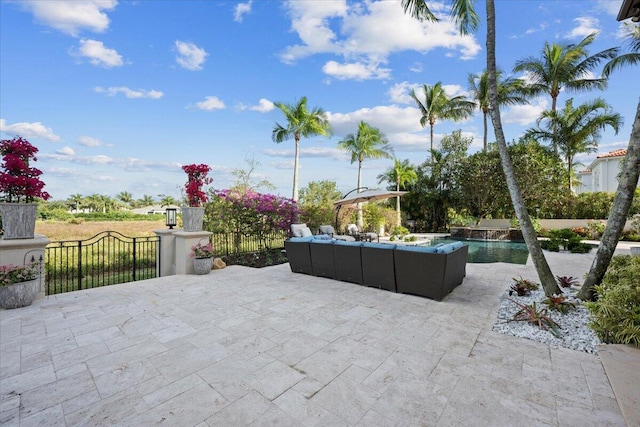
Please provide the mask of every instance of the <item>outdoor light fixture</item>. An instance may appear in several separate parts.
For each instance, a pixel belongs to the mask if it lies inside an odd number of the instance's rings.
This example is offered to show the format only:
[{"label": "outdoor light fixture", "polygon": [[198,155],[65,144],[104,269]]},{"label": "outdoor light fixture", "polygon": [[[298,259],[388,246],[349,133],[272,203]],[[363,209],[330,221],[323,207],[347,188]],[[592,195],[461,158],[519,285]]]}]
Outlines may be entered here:
[{"label": "outdoor light fixture", "polygon": [[165,212],[166,216],[166,225],[170,228],[168,229],[173,229],[173,227],[177,225],[177,209],[175,208],[166,208]]}]

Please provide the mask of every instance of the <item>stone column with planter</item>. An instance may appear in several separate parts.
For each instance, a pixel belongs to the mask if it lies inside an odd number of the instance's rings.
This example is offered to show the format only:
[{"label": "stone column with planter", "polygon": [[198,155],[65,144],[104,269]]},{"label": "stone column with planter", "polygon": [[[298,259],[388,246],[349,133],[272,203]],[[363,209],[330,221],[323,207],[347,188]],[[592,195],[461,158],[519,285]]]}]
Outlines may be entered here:
[{"label": "stone column with planter", "polygon": [[199,242],[208,241],[210,237],[213,233],[207,231],[193,232],[187,232],[179,230],[172,232],[175,239],[175,274],[196,274],[191,255],[191,248]]}]

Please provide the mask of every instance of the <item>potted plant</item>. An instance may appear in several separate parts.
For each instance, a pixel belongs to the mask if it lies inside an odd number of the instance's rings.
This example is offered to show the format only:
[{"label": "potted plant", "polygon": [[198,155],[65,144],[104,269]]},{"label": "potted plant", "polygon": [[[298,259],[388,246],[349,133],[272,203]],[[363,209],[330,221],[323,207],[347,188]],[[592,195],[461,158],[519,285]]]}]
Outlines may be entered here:
[{"label": "potted plant", "polygon": [[187,174],[188,178],[185,188],[186,198],[188,206],[182,207],[183,227],[184,231],[202,231],[204,215],[204,207],[202,206],[208,199],[206,194],[203,190],[203,186],[211,183],[213,179],[206,176],[211,169],[207,164],[191,164],[182,166],[183,171]]},{"label": "potted plant", "polygon": [[36,296],[38,288],[38,280],[40,273],[40,263],[34,263],[26,266],[4,265],[0,266],[0,307],[7,309],[17,308],[27,306],[31,304]]},{"label": "potted plant", "polygon": [[34,236],[37,204],[33,203],[34,198],[40,198],[46,200],[51,196],[43,190],[44,184],[39,178],[42,173],[39,169],[30,166],[30,162],[38,161],[35,155],[39,150],[22,137],[16,137],[12,140],[0,140],[0,154],[2,158],[0,177],[0,214],[4,231],[3,239],[32,239]]},{"label": "potted plant", "polygon": [[210,242],[204,243],[200,242],[193,246],[192,246],[190,255],[194,260],[194,269],[197,275],[201,275],[208,274],[212,269],[214,253],[214,248]]}]

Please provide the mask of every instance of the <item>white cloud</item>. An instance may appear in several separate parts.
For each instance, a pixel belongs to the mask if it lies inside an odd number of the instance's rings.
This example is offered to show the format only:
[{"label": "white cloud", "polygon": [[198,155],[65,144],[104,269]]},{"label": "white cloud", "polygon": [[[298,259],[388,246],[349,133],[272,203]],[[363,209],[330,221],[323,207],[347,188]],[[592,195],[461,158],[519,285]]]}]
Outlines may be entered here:
[{"label": "white cloud", "polygon": [[218,98],[214,96],[207,96],[204,101],[198,102],[196,104],[197,108],[203,110],[210,111],[218,109],[225,109],[226,107],[223,101]]},{"label": "white cloud", "polygon": [[66,146],[58,150],[56,150],[56,153],[62,155],[67,156],[71,156],[75,155],[75,153],[73,149],[70,147]]},{"label": "white cloud", "polygon": [[[292,22],[292,30],[298,34],[301,43],[287,47],[279,56],[284,63],[293,63],[299,59],[321,53],[328,53],[342,56],[345,60],[344,65],[334,60],[325,63],[324,70],[339,78],[353,78],[362,79],[385,78],[390,74],[390,70],[378,68],[378,64],[386,63],[388,56],[393,53],[409,50],[414,50],[427,54],[431,49],[444,48],[463,59],[473,59],[482,49],[473,36],[461,36],[456,25],[444,13],[440,22],[420,22],[404,13],[398,2],[382,1],[347,4],[346,0],[327,2],[290,0],[285,4]],[[432,9],[439,13],[443,10],[442,5],[434,4]]]},{"label": "white cloud", "polygon": [[423,85],[416,83],[410,83],[405,81],[403,82],[392,85],[388,91],[389,98],[392,102],[396,103],[405,104],[413,104],[414,102],[409,93],[413,90],[418,90]]},{"label": "white cloud", "polygon": [[40,122],[28,123],[22,122],[11,124],[7,124],[5,119],[0,119],[0,131],[15,136],[21,136],[25,138],[40,138],[54,142],[60,141],[61,139],[58,135],[54,134],[51,128],[47,128]]},{"label": "white cloud", "polygon": [[256,111],[264,113],[268,112],[274,109],[274,103],[264,98],[263,98],[259,100],[259,104],[255,106],[249,107],[250,110]]},{"label": "white cloud", "polygon": [[242,22],[243,18],[243,14],[244,15],[251,12],[252,0],[247,1],[249,2],[244,3],[240,3],[236,5],[234,13],[234,21],[237,22]]},{"label": "white cloud", "polygon": [[85,146],[90,147],[94,147],[111,146],[110,144],[106,144],[96,138],[87,136],[80,136],[78,139],[79,144]]},{"label": "white cloud", "polygon": [[108,29],[110,22],[108,17],[104,11],[113,11],[118,3],[116,0],[76,0],[72,1],[62,0],[26,0],[21,3],[23,7],[32,13],[36,20],[45,25],[72,36],[77,36],[79,32],[85,29],[94,32],[101,33]]},{"label": "white cloud", "polygon": [[421,73],[423,70],[423,64],[419,62],[415,62],[409,66],[409,70],[415,73]]},{"label": "white cloud", "polygon": [[[329,158],[339,160],[345,160],[350,158],[347,152],[334,146],[324,146],[326,147],[317,146],[315,147],[302,147],[299,152],[301,158]],[[294,155],[294,148],[289,149],[266,149],[262,151],[268,156],[273,157],[292,158]]]},{"label": "white cloud", "polygon": [[613,16],[617,16],[619,12],[621,5],[621,1],[603,0],[595,0],[597,9],[601,10]]},{"label": "white cloud", "polygon": [[548,24],[546,23],[541,23],[538,27],[526,29],[525,33],[527,35],[531,34],[545,30],[548,26]]},{"label": "white cloud", "polygon": [[102,66],[108,68],[123,66],[122,56],[118,54],[116,50],[112,49],[106,48],[102,42],[88,39],[83,39],[78,43],[80,44],[78,54],[80,56],[88,58],[91,64],[98,66]]},{"label": "white cloud", "polygon": [[536,101],[532,102],[528,105],[519,105],[511,107],[504,111],[501,110],[503,122],[507,124],[512,123],[523,125],[529,125],[534,123],[539,117],[542,112],[547,109],[548,103],[547,98],[538,98]]},{"label": "white cloud", "polygon": [[126,98],[134,99],[141,98],[159,99],[163,96],[163,92],[154,90],[133,90],[129,88],[125,87],[110,87],[106,89],[98,86],[94,88],[94,91],[98,93],[103,93],[109,96],[114,96],[120,93],[124,94]]},{"label": "white cloud", "polygon": [[327,116],[336,136],[343,136],[357,131],[357,126],[360,121],[364,121],[377,128],[388,135],[393,133],[404,132],[420,131],[421,129],[419,122],[421,116],[419,110],[413,107],[399,107],[395,105],[389,106],[378,106],[371,108],[364,108],[348,113],[327,113]]},{"label": "white cloud", "polygon": [[577,26],[563,36],[566,38],[576,38],[580,37],[584,38],[592,33],[600,31],[599,22],[598,18],[592,17],[588,17],[578,17],[573,19],[573,22],[577,22]]},{"label": "white cloud", "polygon": [[200,48],[193,43],[180,41],[176,41],[175,44],[178,54],[176,61],[179,65],[186,69],[194,71],[203,69],[203,65],[208,54],[204,49]]},{"label": "white cloud", "polygon": [[387,68],[380,68],[379,64],[370,62],[366,63],[359,62],[353,63],[345,63],[341,64],[333,60],[327,62],[322,69],[323,73],[341,80],[352,79],[356,80],[379,79],[389,79],[391,72],[391,70]]}]

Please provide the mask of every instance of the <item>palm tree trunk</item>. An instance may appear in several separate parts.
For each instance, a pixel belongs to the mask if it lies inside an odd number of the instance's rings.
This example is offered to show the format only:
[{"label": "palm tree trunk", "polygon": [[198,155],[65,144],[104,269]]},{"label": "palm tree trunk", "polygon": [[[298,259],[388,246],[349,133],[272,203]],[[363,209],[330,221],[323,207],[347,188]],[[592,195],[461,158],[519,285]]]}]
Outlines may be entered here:
[{"label": "palm tree trunk", "polygon": [[568,171],[568,184],[569,194],[573,193],[572,192],[572,157],[568,155],[567,157]]},{"label": "palm tree trunk", "polygon": [[[357,226],[360,231],[364,231],[363,228],[363,218],[362,203],[358,203],[357,206]],[[361,178],[362,160],[359,160],[358,174],[357,181],[357,193],[361,192],[360,187],[361,189]]]},{"label": "palm tree trunk", "polygon": [[[557,133],[557,124],[554,119],[554,121],[552,121],[552,128],[553,138],[552,143],[554,151],[557,156],[558,152]],[[551,111],[555,113],[556,111],[557,99],[557,95],[552,95],[552,106]]]},{"label": "palm tree trunk", "polygon": [[[400,200],[400,196],[397,196],[396,199],[396,203],[397,223],[397,227],[400,227],[401,225],[401,219]],[[396,191],[400,191],[400,183],[401,182],[397,181]]]},{"label": "palm tree trunk", "polygon": [[630,207],[633,200],[640,173],[640,103],[639,101],[625,159],[619,179],[619,184],[609,214],[607,223],[595,258],[578,295],[581,300],[592,300],[595,296],[593,287],[602,282],[625,224]]},{"label": "palm tree trunk", "polygon": [[511,160],[509,156],[501,122],[500,113],[497,96],[496,61],[495,52],[495,9],[494,0],[486,0],[487,26],[487,67],[489,71],[490,111],[497,144],[503,169],[514,208],[529,252],[546,295],[551,295],[561,292],[550,269],[539,244],[531,221],[515,177]]},{"label": "palm tree trunk", "polygon": [[295,146],[294,165],[293,188],[292,199],[297,202],[299,194],[298,189],[298,180],[299,158],[299,144],[300,138],[297,134],[295,137]]},{"label": "palm tree trunk", "polygon": [[434,147],[434,134],[433,130],[434,126],[432,122],[430,125],[430,153],[433,151]]},{"label": "palm tree trunk", "polygon": [[488,146],[488,129],[487,116],[487,112],[483,112],[483,121],[484,133],[483,144],[484,150],[486,153]]}]

